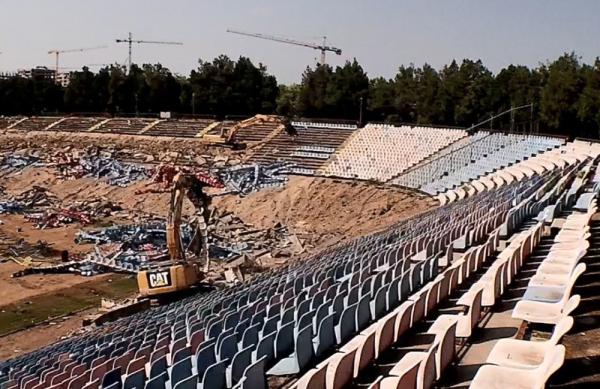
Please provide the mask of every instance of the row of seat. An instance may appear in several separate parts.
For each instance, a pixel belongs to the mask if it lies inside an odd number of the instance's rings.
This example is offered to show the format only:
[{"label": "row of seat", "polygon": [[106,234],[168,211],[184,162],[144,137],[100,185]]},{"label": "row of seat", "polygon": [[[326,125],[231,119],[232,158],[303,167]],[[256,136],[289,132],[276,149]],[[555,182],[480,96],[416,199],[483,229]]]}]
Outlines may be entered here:
[{"label": "row of seat", "polygon": [[297,165],[292,169],[295,174],[315,175],[319,169],[325,164],[335,150],[339,148],[354,132],[358,131],[354,125],[341,125],[325,123],[299,122],[292,122],[296,134],[291,135],[284,131],[279,133],[259,148],[251,158],[251,162],[265,164],[281,161],[293,162]]},{"label": "row of seat", "polygon": [[580,141],[574,141],[555,149],[537,155],[530,158],[466,183],[458,188],[446,190],[436,196],[442,205],[453,202],[483,191],[492,190],[517,180],[521,180],[525,177],[530,177],[535,174],[542,174],[546,171],[551,171],[557,169],[561,169],[568,165],[573,165],[600,152],[600,144]]},{"label": "row of seat", "polygon": [[[508,231],[508,227],[495,230],[483,245],[473,247],[431,282],[399,307],[364,331],[327,360],[305,374],[296,384],[296,388],[335,388],[344,386],[357,378],[362,370],[379,357],[422,318],[427,316],[432,311],[484,264],[489,255],[498,247],[500,233]],[[439,379],[441,372],[449,364],[454,354],[453,348],[455,336],[464,340],[470,336],[472,330],[480,319],[479,313],[482,306],[492,306],[498,298],[502,289],[501,282],[510,282],[507,278],[492,277],[490,283],[485,275],[474,286],[474,290],[466,292],[456,303],[465,307],[464,311],[455,315],[440,315],[426,333],[433,337],[426,351],[409,353],[392,367],[385,378],[379,377],[370,387],[398,388],[403,387],[429,387],[435,379]],[[541,235],[541,224],[538,224],[527,230],[527,234],[519,234],[498,260],[502,261],[509,256],[521,262],[539,240]],[[534,207],[530,202],[536,197],[533,193],[530,198],[518,207],[532,215],[547,204],[549,199],[540,199]],[[364,382],[356,385],[363,388],[367,386]],[[523,220],[525,214],[521,213],[518,217]]]},{"label": "row of seat", "polygon": [[[209,382],[214,388],[239,386],[249,382],[264,381],[264,374],[291,374],[316,363],[332,349],[340,349],[371,325],[403,303],[406,293],[435,278],[437,258],[454,241],[457,248],[466,247],[482,239],[500,225],[499,234],[510,234],[518,222],[552,199],[535,197],[541,192],[546,193],[559,180],[563,170],[530,177],[490,192],[486,192],[399,223],[384,232],[366,236],[332,248],[309,259],[257,277],[247,284],[190,298],[110,323],[81,337],[76,337],[0,365],[0,381],[18,388],[45,385],[59,375],[64,380],[56,385],[70,386],[72,382],[91,384],[97,379],[111,385],[127,382],[143,365],[143,373],[134,375],[157,387],[175,386],[183,382],[203,385]],[[65,364],[83,365],[86,370],[74,377],[65,370]],[[210,366],[202,365],[199,361],[211,361]],[[138,359],[137,364],[129,370],[129,364]]]},{"label": "row of seat", "polygon": [[[560,225],[559,232],[546,243],[541,251],[536,252],[529,260],[537,263],[534,276],[530,277],[525,293],[513,308],[512,317],[530,322],[555,325],[550,339],[544,341],[532,342],[524,340],[504,339],[496,343],[487,357],[483,366],[479,368],[471,384],[471,388],[485,388],[493,386],[535,388],[544,387],[551,375],[563,365],[565,354],[565,347],[557,344],[573,325],[573,318],[568,315],[577,307],[580,299],[578,295],[571,296],[572,290],[578,278],[586,269],[585,264],[579,262],[585,255],[589,246],[589,225],[593,216],[597,211],[596,200],[599,190],[600,177],[596,176],[593,180],[593,191],[580,195],[566,219]],[[559,200],[565,208],[571,203],[565,195]],[[523,264],[518,262],[514,265],[518,270]],[[507,267],[514,266],[509,263]]]},{"label": "row of seat", "polygon": [[482,131],[472,136],[471,142],[414,168],[409,170],[390,181],[393,184],[420,189],[432,194],[455,187],[493,171],[525,159],[539,153],[558,147],[564,143],[563,139],[531,135],[495,133],[489,133]]},{"label": "row of seat", "polygon": [[[226,372],[235,361],[248,361],[243,346],[233,347],[238,341],[243,342],[246,330],[258,331],[258,338],[250,334],[251,344],[262,351],[259,356],[273,356],[271,363],[264,366],[270,370],[283,360],[291,362],[300,360],[297,345],[300,339],[310,338],[320,344],[324,339],[314,324],[310,329],[300,325],[311,317],[302,318],[312,310],[318,311],[326,294],[337,295],[344,277],[352,273],[364,274],[360,287],[352,286],[352,277],[347,281],[348,298],[338,300],[340,309],[334,309],[330,314],[353,316],[354,309],[361,312],[361,326],[348,329],[338,321],[334,323],[340,336],[347,336],[360,329],[388,308],[384,301],[395,301],[393,289],[382,289],[382,275],[372,277],[377,265],[414,255],[423,249],[430,254],[444,249],[446,239],[456,238],[469,229],[469,223],[497,218],[509,209],[514,194],[536,190],[542,183],[539,179],[498,191],[493,197],[484,194],[479,198],[463,202],[401,223],[392,230],[362,238],[342,246],[334,248],[308,261],[274,273],[259,276],[249,285],[245,285],[222,292],[214,292],[199,298],[191,298],[111,323],[84,337],[69,340],[1,365],[9,381],[22,387],[26,376],[32,384],[41,385],[47,381],[39,375],[51,368],[55,375],[64,374],[64,367],[56,358],[67,354],[71,363],[83,364],[90,370],[94,360],[105,358],[106,370],[115,366],[116,360],[132,353],[135,359],[141,358],[147,378],[165,384],[165,366],[169,385],[174,378],[171,372],[178,361],[192,357],[212,344],[215,363],[223,362]],[[415,285],[426,280],[420,276],[431,273],[413,270],[410,279]],[[184,371],[197,375],[197,382],[205,375],[191,362],[192,368]],[[69,382],[84,379],[91,370],[76,377],[71,377]],[[122,369],[120,373],[133,374],[133,371]],[[216,367],[220,378],[223,369]],[[328,292],[330,286],[336,288]]]},{"label": "row of seat", "polygon": [[355,132],[334,155],[330,162],[321,169],[320,173],[326,176],[334,176],[350,178],[369,179],[385,182],[441,149],[467,135],[466,131],[460,130],[423,127],[400,126],[367,124],[365,127]]}]

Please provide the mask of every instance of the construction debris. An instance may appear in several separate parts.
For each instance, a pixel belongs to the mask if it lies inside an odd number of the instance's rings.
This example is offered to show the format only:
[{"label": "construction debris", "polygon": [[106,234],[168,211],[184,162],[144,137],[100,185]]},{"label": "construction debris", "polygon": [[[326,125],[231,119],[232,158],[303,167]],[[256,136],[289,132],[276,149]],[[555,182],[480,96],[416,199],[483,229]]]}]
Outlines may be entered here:
[{"label": "construction debris", "polygon": [[49,207],[58,202],[58,200],[56,196],[45,188],[38,186],[33,186],[33,188],[23,192],[16,196],[10,197],[8,199],[0,201],[0,214],[5,214],[9,213],[16,214],[22,213],[33,210],[37,210]]},{"label": "construction debris", "polygon": [[92,223],[92,216],[87,212],[79,212],[66,209],[59,209],[57,210],[49,210],[37,213],[30,213],[25,216],[29,221],[33,222],[38,229],[55,228],[59,227],[59,226],[78,222],[83,225],[88,225]]},{"label": "construction debris", "polygon": [[270,165],[261,165],[255,164],[234,166],[218,170],[217,174],[230,190],[241,195],[246,195],[252,192],[258,191],[264,188],[284,185],[288,180],[287,175],[291,173],[291,169],[296,165],[288,162],[278,162]]},{"label": "construction debris", "polygon": [[8,153],[0,157],[0,171],[3,174],[7,174],[19,171],[25,168],[39,163],[40,159],[37,155]]},{"label": "construction debris", "polygon": [[[78,263],[69,265],[69,271],[76,271],[84,275],[92,275],[107,270],[121,272],[136,273],[150,264],[167,259],[165,222],[156,220],[141,224],[110,227],[96,230],[80,231],[75,238],[76,244],[96,243],[95,250]],[[228,263],[242,257],[252,259],[267,253],[273,257],[287,256],[301,252],[302,248],[295,235],[290,235],[286,227],[278,225],[271,229],[261,230],[253,228],[231,214],[222,214],[214,213],[208,228],[209,234],[209,254],[211,259],[217,259],[224,263]],[[185,247],[189,246],[192,239],[192,227],[186,224],[182,229],[182,239]]]},{"label": "construction debris", "polygon": [[75,179],[85,177],[89,177],[97,179],[103,179],[110,185],[125,187],[134,182],[145,179],[149,177],[148,171],[145,167],[135,164],[122,163],[112,156],[114,155],[109,152],[98,152],[98,154],[82,153],[74,152],[69,154],[65,153],[61,153],[51,158],[51,161],[44,166],[53,166],[59,170],[60,177],[67,179]]}]

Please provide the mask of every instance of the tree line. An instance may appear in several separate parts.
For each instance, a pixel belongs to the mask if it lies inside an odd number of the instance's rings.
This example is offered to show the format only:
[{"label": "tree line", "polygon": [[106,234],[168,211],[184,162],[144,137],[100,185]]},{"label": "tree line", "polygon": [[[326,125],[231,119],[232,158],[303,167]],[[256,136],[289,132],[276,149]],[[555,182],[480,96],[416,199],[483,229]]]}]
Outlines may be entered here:
[{"label": "tree line", "polygon": [[178,75],[159,64],[133,65],[130,70],[118,65],[110,65],[94,73],[87,68],[72,73],[70,83],[64,88],[47,79],[13,76],[0,79],[0,115],[34,115],[58,113],[92,113],[149,115],[164,111],[186,114],[206,114],[221,118],[230,115],[250,116],[259,113],[275,113],[291,117],[306,117],[372,121],[468,127],[512,107],[529,106],[511,115],[506,115],[488,124],[495,128],[525,130],[533,128],[542,132],[593,138],[600,138],[600,57],[592,64],[585,64],[575,53],[566,53],[557,59],[534,68],[518,65],[511,65],[494,74],[479,60],[454,61],[438,70],[427,64],[420,67],[414,65],[400,66],[395,76],[391,79],[380,77],[370,78],[356,60],[346,62],[343,66],[318,65],[306,68],[299,84],[281,86],[262,64],[255,65],[249,58],[241,57],[236,61],[222,55],[209,62],[199,61],[198,67],[187,76]]}]

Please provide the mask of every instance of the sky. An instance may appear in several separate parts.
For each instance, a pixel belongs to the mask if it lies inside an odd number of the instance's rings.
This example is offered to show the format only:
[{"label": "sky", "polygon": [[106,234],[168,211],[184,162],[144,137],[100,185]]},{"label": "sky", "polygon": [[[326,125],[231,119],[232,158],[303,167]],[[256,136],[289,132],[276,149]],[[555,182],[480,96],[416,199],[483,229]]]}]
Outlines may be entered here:
[{"label": "sky", "polygon": [[177,73],[186,75],[197,66],[199,59],[210,60],[223,53],[235,59],[244,55],[256,63],[260,62],[283,83],[299,82],[305,67],[315,65],[319,54],[317,50],[226,33],[227,28],[283,36],[303,41],[318,42],[326,35],[330,45],[341,48],[343,52],[340,56],[329,53],[326,61],[335,67],[355,57],[371,77],[392,77],[400,65],[428,63],[438,69],[455,59],[481,59],[488,68],[495,72],[510,64],[537,66],[573,50],[586,62],[591,63],[600,53],[600,0],[332,0],[85,0],[0,0],[0,72],[36,66],[54,67],[54,57],[46,53],[52,49],[72,49],[107,45],[107,49],[63,54],[60,58],[60,67],[77,69],[86,64],[127,63],[127,45],[114,43],[116,38],[126,38],[131,31],[135,40],[182,41],[184,46],[150,45],[133,45],[133,61],[137,63],[160,63]]}]

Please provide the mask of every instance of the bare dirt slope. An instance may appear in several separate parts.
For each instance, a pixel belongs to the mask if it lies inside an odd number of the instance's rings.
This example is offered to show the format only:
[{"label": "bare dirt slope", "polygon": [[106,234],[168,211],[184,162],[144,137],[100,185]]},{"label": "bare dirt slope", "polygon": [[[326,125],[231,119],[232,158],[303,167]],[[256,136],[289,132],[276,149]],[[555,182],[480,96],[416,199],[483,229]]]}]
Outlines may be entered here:
[{"label": "bare dirt slope", "polygon": [[260,228],[268,227],[278,223],[286,224],[296,235],[305,235],[318,246],[327,245],[364,234],[381,230],[401,220],[422,212],[432,207],[436,203],[430,198],[410,191],[366,183],[360,183],[322,178],[292,177],[285,187],[262,190],[243,198],[230,196],[216,199],[214,203],[217,208],[232,212],[246,222]]}]

